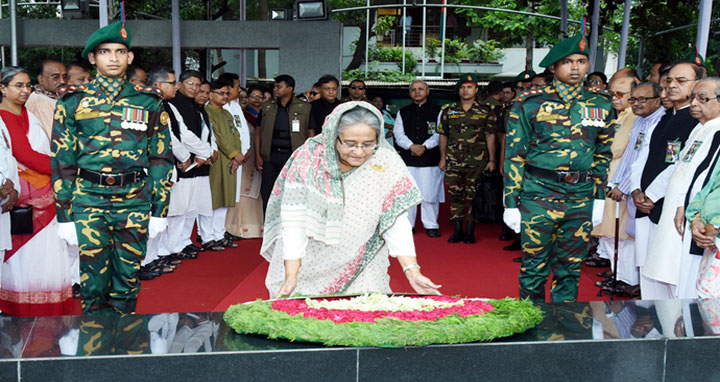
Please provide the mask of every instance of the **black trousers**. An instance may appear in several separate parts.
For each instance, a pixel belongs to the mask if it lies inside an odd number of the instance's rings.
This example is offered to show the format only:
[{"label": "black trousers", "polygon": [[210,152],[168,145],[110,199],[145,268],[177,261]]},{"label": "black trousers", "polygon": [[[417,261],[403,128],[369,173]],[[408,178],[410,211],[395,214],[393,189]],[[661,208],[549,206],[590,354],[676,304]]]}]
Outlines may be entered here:
[{"label": "black trousers", "polygon": [[263,201],[263,213],[265,213],[270,196],[276,180],[285,164],[293,152],[277,151],[272,150],[270,156],[270,160],[263,163],[263,167],[261,185],[260,193]]}]

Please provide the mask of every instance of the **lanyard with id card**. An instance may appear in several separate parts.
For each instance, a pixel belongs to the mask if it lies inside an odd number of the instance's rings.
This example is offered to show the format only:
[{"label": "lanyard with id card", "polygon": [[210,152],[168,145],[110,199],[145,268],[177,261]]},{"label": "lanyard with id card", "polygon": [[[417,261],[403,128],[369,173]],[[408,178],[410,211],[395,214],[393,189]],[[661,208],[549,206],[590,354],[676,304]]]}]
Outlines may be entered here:
[{"label": "lanyard with id card", "polygon": [[297,133],[300,132],[300,122],[298,118],[297,117],[297,113],[294,113],[293,119],[291,122],[291,130],[293,133]]}]

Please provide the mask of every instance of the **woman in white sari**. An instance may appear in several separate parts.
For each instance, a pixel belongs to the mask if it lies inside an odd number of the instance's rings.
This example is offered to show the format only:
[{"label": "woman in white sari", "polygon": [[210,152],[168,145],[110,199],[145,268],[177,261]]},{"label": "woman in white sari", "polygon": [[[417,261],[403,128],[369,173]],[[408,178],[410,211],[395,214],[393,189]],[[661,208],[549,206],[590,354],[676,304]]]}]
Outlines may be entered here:
[{"label": "woman in white sari", "polygon": [[26,70],[14,67],[4,67],[0,73],[2,77],[0,87],[3,97],[0,107],[0,116],[8,130],[13,156],[17,159],[21,194],[15,206],[32,206],[33,230],[31,234],[12,235],[12,249],[5,252],[0,284],[0,309],[4,312],[13,315],[31,316],[68,314],[72,311],[73,305],[68,261],[67,246],[58,236],[56,214],[50,179],[50,147],[49,140],[40,123],[24,106],[31,90],[31,82]]},{"label": "woman in white sari", "polygon": [[407,210],[422,202],[421,195],[404,163],[383,137],[382,116],[377,109],[367,102],[349,102],[337,107],[327,119],[320,135],[309,139],[295,151],[284,167],[274,186],[267,208],[263,243],[261,253],[270,263],[265,283],[272,297],[282,297],[294,294],[313,295],[372,292],[390,292],[388,271],[389,255],[397,258],[411,286],[418,293],[437,294],[440,287],[422,274],[416,260],[414,244],[410,225],[406,216]]}]

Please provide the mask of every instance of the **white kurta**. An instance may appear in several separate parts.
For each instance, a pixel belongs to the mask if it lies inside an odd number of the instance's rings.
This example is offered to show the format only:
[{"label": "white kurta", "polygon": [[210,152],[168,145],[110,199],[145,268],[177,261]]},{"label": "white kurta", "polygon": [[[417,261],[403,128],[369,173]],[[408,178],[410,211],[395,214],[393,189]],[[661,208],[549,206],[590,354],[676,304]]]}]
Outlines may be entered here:
[{"label": "white kurta", "polygon": [[[21,190],[17,168],[17,163],[12,153],[12,148],[10,140],[10,135],[2,119],[0,119],[0,187],[4,184],[6,180],[12,181],[19,196]],[[8,250],[12,249],[12,240],[10,230],[10,212],[0,213],[0,251]],[[0,205],[6,202],[8,198],[0,201]]]},{"label": "white kurta", "polygon": [[[681,277],[681,270],[700,258],[682,251],[682,237],[675,228],[674,219],[677,208],[683,207],[688,188],[697,168],[706,157],[714,154],[709,152],[714,134],[720,130],[720,117],[703,125],[699,124],[692,132],[680,153],[680,160],[670,178],[665,197],[662,214],[654,236],[651,240],[643,272],[644,276],[676,286],[681,290],[687,289],[679,284]],[[694,280],[688,280],[694,285]]]}]

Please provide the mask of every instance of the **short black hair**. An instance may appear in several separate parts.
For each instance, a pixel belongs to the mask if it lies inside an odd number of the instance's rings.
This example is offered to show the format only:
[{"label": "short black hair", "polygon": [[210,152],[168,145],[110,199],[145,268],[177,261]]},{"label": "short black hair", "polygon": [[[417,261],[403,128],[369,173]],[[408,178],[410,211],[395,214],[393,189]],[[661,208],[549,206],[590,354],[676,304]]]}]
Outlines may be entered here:
[{"label": "short black hair", "polygon": [[503,83],[497,80],[493,80],[488,83],[487,88],[487,94],[490,95],[495,95],[501,92],[504,88]]},{"label": "short black hair", "polygon": [[503,85],[503,89],[506,88],[510,88],[514,90],[515,86],[512,82],[505,82],[501,85]]},{"label": "short black hair", "polygon": [[281,82],[285,83],[285,85],[294,89],[295,87],[295,79],[291,76],[286,74],[282,74],[274,78],[274,83],[277,83],[276,84]]},{"label": "short black hair", "polygon": [[184,70],[180,75],[179,80],[177,81],[182,82],[191,77],[195,77],[202,81],[203,80],[203,76],[202,75],[199,71],[195,70]]},{"label": "short black hair", "polygon": [[203,85],[210,85],[210,82],[204,79],[202,80],[200,85],[202,86]]},{"label": "short black hair", "polygon": [[669,67],[668,72],[674,68],[679,65],[685,64],[690,65],[694,72],[697,80],[702,79],[705,77],[705,73],[703,69],[699,66],[691,62],[682,61],[680,62],[675,62]]},{"label": "short black hair", "polygon": [[137,69],[143,70],[141,67],[136,65],[131,64],[127,66],[126,73],[128,80],[129,81],[133,80],[137,78]]},{"label": "short black hair", "polygon": [[160,82],[167,81],[169,74],[175,74],[174,70],[168,67],[164,66],[160,66],[152,69],[147,74],[148,77],[147,80],[148,85],[153,86],[156,82]]},{"label": "short black hair", "polygon": [[321,86],[319,82],[317,82],[313,84],[311,88],[320,88]]},{"label": "short black hair", "polygon": [[362,86],[365,87],[366,87],[366,86],[365,82],[361,79],[356,78],[356,79],[353,80],[349,83],[352,84],[354,82],[358,82],[362,83]]},{"label": "short black hair", "polygon": [[232,88],[233,84],[232,83],[228,83],[228,82],[221,78],[216,79],[210,82],[210,86],[211,90],[217,90],[227,86]]},{"label": "short black hair", "polygon": [[234,81],[239,81],[240,79],[238,74],[230,72],[225,72],[218,77],[218,80],[222,80],[231,85],[228,85],[232,87],[234,86]]},{"label": "short black hair", "polygon": [[339,80],[334,76],[329,74],[325,74],[327,75],[323,75],[317,82],[319,88],[320,87],[325,84],[331,82],[335,82],[338,87],[340,85]]},{"label": "short black hair", "polygon": [[596,76],[600,78],[602,80],[603,84],[607,84],[607,77],[603,72],[597,71],[595,72],[589,73],[587,77],[589,80],[590,76]]},{"label": "short black hair", "polygon": [[71,63],[67,66],[68,71],[71,67],[78,67],[82,69],[87,72],[91,71],[90,70],[90,66],[84,62],[80,61],[76,61]]},{"label": "short black hair", "polygon": [[40,62],[37,67],[37,70],[36,75],[41,75],[43,74],[45,65],[46,65],[50,63],[58,63],[64,65],[63,62],[58,59],[54,58],[47,58],[40,61]]},{"label": "short black hair", "polygon": [[265,90],[262,86],[256,85],[252,86],[249,86],[247,92],[249,96],[253,91],[257,90],[258,91],[262,94],[264,95]]},{"label": "short black hair", "polygon": [[650,86],[653,90],[653,96],[657,98],[660,94],[661,89],[658,83],[652,82],[644,82],[637,84],[633,83],[631,90],[632,89],[633,90],[640,87]]}]

